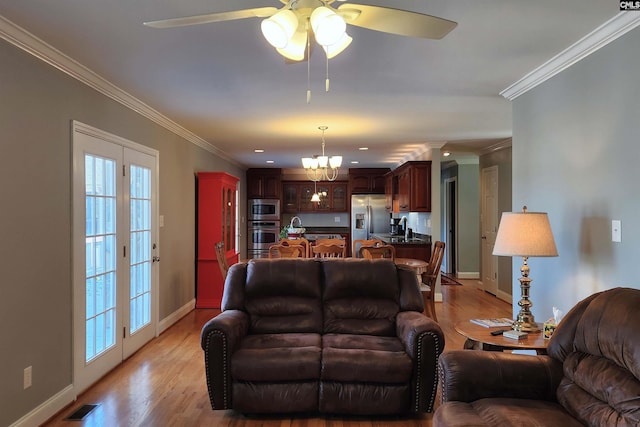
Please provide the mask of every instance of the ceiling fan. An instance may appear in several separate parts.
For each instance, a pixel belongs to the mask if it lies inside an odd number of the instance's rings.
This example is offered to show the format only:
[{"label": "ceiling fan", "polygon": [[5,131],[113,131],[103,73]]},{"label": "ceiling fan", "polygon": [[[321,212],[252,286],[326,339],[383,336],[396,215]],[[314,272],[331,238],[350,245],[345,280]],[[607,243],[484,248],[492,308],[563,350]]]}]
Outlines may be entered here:
[{"label": "ceiling fan", "polygon": [[392,8],[351,3],[344,3],[336,8],[330,6],[337,0],[279,0],[285,5],[281,8],[263,7],[146,22],[143,25],[155,28],[169,28],[249,18],[265,18],[261,25],[263,34],[269,43],[273,45],[280,54],[292,61],[301,61],[307,59],[312,39],[323,47],[328,59],[340,54],[353,40],[346,32],[346,24],[352,25],[377,31],[405,36],[432,39],[440,39],[456,27],[457,23],[449,20],[424,14]]}]

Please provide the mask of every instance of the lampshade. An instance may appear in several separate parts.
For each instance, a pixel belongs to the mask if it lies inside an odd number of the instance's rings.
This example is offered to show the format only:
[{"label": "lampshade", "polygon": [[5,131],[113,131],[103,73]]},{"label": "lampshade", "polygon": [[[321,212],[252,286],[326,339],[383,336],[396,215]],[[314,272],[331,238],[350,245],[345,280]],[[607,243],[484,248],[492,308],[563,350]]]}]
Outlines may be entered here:
[{"label": "lampshade", "polygon": [[325,52],[328,59],[332,59],[346,49],[350,45],[353,40],[345,31],[342,36],[338,41],[331,45],[324,45],[322,46]]},{"label": "lampshade", "polygon": [[342,156],[333,156],[329,158],[329,163],[330,167],[335,169],[340,167],[342,163]]},{"label": "lampshade", "polygon": [[511,256],[536,257],[553,257],[558,256],[558,254],[547,213],[535,212],[504,212],[501,218],[492,255]]},{"label": "lampshade", "polygon": [[285,48],[294,34],[298,26],[298,20],[294,12],[288,9],[286,9],[278,12],[269,18],[262,21],[261,25],[261,29],[264,36],[269,43],[276,48]]},{"label": "lampshade", "polygon": [[306,31],[296,31],[289,40],[288,44],[283,48],[275,48],[279,53],[286,58],[295,61],[302,61],[305,57],[305,52],[307,45],[307,35]]},{"label": "lampshade", "polygon": [[311,198],[311,202],[320,202],[320,197],[318,193],[314,193]]},{"label": "lampshade", "polygon": [[316,8],[312,13],[310,17],[311,25],[317,42],[321,45],[331,45],[337,42],[342,37],[346,30],[346,23],[342,17],[327,7],[322,6]]}]

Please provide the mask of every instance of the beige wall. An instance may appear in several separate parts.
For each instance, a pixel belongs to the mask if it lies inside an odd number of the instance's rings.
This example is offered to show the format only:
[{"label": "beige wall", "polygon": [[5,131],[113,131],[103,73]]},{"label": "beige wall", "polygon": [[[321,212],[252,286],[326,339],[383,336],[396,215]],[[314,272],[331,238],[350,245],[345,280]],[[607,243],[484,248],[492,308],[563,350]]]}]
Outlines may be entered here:
[{"label": "beige wall", "polygon": [[[244,171],[183,139],[129,109],[5,42],[0,40],[0,219],[0,346],[0,425],[9,425],[55,395],[72,383],[71,192],[71,121],[76,120],[155,149],[160,152],[159,213],[165,217],[165,226],[160,229],[160,272],[159,317],[164,318],[194,299],[195,218],[194,175],[196,171],[225,171],[243,179],[240,200],[244,201]],[[22,386],[23,368],[33,365],[33,386],[24,392]],[[247,211],[242,201],[241,212]]]}]

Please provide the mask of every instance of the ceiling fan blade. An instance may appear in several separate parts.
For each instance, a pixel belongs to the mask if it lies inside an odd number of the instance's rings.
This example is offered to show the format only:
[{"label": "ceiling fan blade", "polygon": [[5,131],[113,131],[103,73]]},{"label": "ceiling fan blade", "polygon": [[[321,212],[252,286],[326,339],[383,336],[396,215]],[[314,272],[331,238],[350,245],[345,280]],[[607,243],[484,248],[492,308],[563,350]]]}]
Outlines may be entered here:
[{"label": "ceiling fan blade", "polygon": [[207,14],[185,17],[145,22],[143,24],[146,26],[156,28],[168,28],[185,26],[241,19],[256,17],[260,17],[264,18],[269,17],[276,13],[278,9],[274,7],[264,7],[258,8],[248,9],[226,12]]},{"label": "ceiling fan blade", "polygon": [[[352,25],[383,32],[411,37],[434,39],[441,39],[458,25],[456,22],[420,13],[385,7],[348,3],[344,3],[338,7],[339,12],[344,12],[344,16],[347,23]],[[360,11],[359,15],[356,11]]]}]

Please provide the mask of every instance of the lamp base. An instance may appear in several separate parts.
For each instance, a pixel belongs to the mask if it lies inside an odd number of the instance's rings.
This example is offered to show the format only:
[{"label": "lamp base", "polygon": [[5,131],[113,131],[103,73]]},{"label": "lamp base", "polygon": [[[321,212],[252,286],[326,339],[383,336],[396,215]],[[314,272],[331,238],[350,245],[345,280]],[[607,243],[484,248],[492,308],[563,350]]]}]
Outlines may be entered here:
[{"label": "lamp base", "polygon": [[518,303],[520,310],[512,326],[512,330],[526,332],[537,332],[541,330],[535,322],[534,317],[529,308],[533,305],[529,299],[529,293],[531,280],[529,277],[528,257],[524,256],[523,259],[523,263],[521,270],[522,277],[518,279],[521,285],[521,299]]},{"label": "lamp base", "polygon": [[536,323],[532,314],[521,313],[520,312],[515,321],[512,326],[512,330],[526,332],[538,332],[541,330],[537,323]]}]

